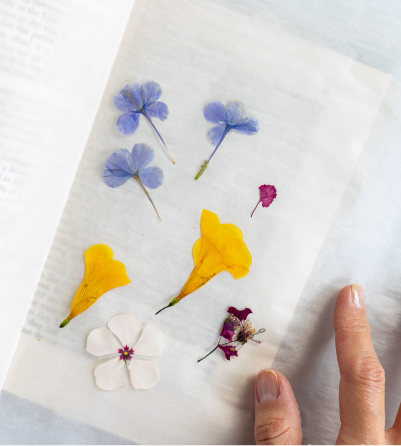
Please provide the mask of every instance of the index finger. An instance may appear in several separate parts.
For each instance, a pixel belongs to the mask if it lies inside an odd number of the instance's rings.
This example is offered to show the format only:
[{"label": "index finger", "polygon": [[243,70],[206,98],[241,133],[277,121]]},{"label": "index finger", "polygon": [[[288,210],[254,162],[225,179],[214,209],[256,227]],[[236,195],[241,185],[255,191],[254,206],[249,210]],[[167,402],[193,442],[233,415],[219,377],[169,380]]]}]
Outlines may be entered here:
[{"label": "index finger", "polygon": [[339,391],[340,412],[341,426],[337,443],[346,444],[358,443],[369,444],[384,444],[385,414],[384,397],[385,383],[384,371],[378,359],[371,340],[370,329],[367,317],[364,292],[361,285],[355,284],[344,288],[338,296],[335,311],[334,322],[337,357],[341,376]]}]

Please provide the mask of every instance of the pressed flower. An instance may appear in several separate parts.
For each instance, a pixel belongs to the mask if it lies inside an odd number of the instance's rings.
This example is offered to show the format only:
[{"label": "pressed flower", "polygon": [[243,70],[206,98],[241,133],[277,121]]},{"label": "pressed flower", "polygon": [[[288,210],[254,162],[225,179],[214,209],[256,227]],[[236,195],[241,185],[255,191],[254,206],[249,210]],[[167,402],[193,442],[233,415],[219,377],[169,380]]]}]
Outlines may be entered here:
[{"label": "pressed flower", "polygon": [[[212,353],[219,348],[223,351],[226,359],[230,360],[232,356],[238,357],[238,352],[249,340],[260,344],[262,341],[254,339],[254,337],[266,331],[262,328],[257,331],[253,328],[251,323],[248,319],[248,317],[252,312],[248,307],[243,310],[238,310],[234,307],[229,307],[228,310],[229,315],[225,320],[220,335],[219,341],[215,348],[197,362],[200,362]],[[225,338],[228,342],[221,343],[221,338]]]},{"label": "pressed flower", "polygon": [[198,180],[208,166],[212,158],[228,133],[234,130],[243,134],[252,135],[257,133],[259,129],[259,123],[256,117],[248,116],[247,117],[244,105],[238,101],[230,101],[226,107],[219,101],[214,101],[207,104],[204,109],[204,116],[206,120],[216,125],[209,130],[208,134],[208,138],[215,148],[208,160],[205,161],[195,179]]},{"label": "pressed flower", "polygon": [[[235,356],[238,357],[238,353],[235,347],[230,345],[226,345],[222,346],[223,345],[218,345],[218,346],[224,353],[227,360],[230,360],[231,356]],[[199,360],[198,362],[200,362]]]},{"label": "pressed flower", "polygon": [[86,350],[96,356],[114,354],[116,357],[97,366],[94,372],[96,383],[99,387],[105,390],[117,390],[125,386],[123,368],[127,366],[132,384],[137,389],[149,389],[156,385],[160,377],[159,370],[156,362],[152,360],[146,360],[140,357],[156,357],[161,356],[168,338],[154,325],[147,325],[136,343],[133,343],[138,337],[142,324],[140,320],[129,314],[113,316],[108,322],[108,328],[101,327],[94,330],[88,335]]},{"label": "pressed flower", "polygon": [[168,306],[161,309],[157,314],[164,309],[175,305],[188,295],[194,292],[203,286],[211,279],[223,271],[229,271],[237,280],[246,276],[252,263],[252,257],[246,245],[243,240],[243,235],[240,229],[231,224],[221,224],[218,216],[214,213],[207,210],[203,210],[201,218],[201,226],[202,236],[196,243],[193,250],[193,254],[195,266],[190,276],[180,294],[171,301]]},{"label": "pressed flower", "polygon": [[60,328],[65,327],[70,321],[93,305],[103,294],[112,289],[131,283],[131,281],[128,277],[125,266],[122,262],[113,259],[114,254],[111,248],[106,245],[99,244],[91,246],[85,253],[85,258],[86,268],[84,278],[73,300],[69,316],[60,324]]},{"label": "pressed flower", "polygon": [[260,199],[259,201],[252,212],[251,217],[252,217],[256,209],[260,202],[262,202],[262,206],[265,207],[269,207],[273,201],[277,196],[277,191],[274,185],[262,185],[259,187],[260,191]]},{"label": "pressed flower", "polygon": [[146,194],[161,221],[161,218],[148,192],[145,187],[146,186],[152,189],[156,189],[161,186],[164,178],[163,170],[156,166],[146,167],[154,160],[154,150],[145,144],[135,144],[131,153],[126,149],[121,149],[115,152],[107,159],[103,176],[106,184],[111,188],[115,188],[121,186],[131,178],[137,181]]},{"label": "pressed flower", "polygon": [[156,128],[151,118],[157,118],[163,121],[167,119],[169,111],[167,106],[164,102],[158,101],[162,93],[160,85],[155,82],[151,81],[143,84],[135,83],[128,84],[114,96],[114,104],[117,109],[124,112],[119,118],[117,122],[117,128],[122,134],[131,135],[135,133],[138,127],[141,113],[146,118],[157,134],[174,164],[175,161],[165,143],[162,137]]}]

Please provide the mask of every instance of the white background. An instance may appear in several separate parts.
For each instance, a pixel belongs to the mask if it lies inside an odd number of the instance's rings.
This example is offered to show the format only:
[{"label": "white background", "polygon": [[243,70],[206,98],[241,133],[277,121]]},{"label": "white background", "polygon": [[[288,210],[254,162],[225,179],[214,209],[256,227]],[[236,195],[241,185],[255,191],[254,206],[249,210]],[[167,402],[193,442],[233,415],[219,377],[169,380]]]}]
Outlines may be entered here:
[{"label": "white background", "polygon": [[[256,96],[244,81],[238,91],[244,92],[242,99],[261,121],[261,128],[269,128],[268,135],[263,135],[262,131],[254,138],[230,134],[199,183],[185,183],[187,177],[200,166],[194,153],[207,151],[202,157],[207,156],[210,147],[204,138],[208,126],[196,109],[201,110],[203,103],[196,107],[196,94],[200,95],[198,102],[206,101],[199,91],[193,96],[188,94],[185,82],[209,90],[210,99],[222,91],[222,100],[233,99],[229,96],[234,87],[230,83],[235,74],[242,74],[242,79],[249,79],[247,65],[226,69],[224,79],[219,78],[219,73],[213,74],[211,69],[207,77],[194,77],[185,72],[185,61],[198,55],[190,39],[186,39],[190,52],[189,56],[175,54],[183,49],[179,46],[174,47],[175,57],[181,57],[182,82],[178,82],[174,95],[168,90],[168,70],[177,70],[177,66],[167,67],[165,78],[151,56],[135,62],[136,66],[148,63],[146,72],[161,83],[165,93],[161,98],[177,111],[177,118],[173,121],[177,127],[169,130],[167,124],[173,126],[172,113],[170,119],[158,127],[166,139],[177,159],[183,159],[176,167],[170,166],[167,157],[163,160],[160,146],[156,159],[166,172],[176,169],[181,175],[175,174],[178,178],[182,177],[184,187],[179,183],[169,186],[167,180],[163,187],[153,195],[164,220],[174,217],[173,225],[163,230],[152,213],[153,211],[134,187],[117,190],[100,189],[101,162],[97,160],[109,152],[106,147],[99,147],[103,130],[105,134],[111,133],[111,123],[116,116],[110,101],[114,92],[121,84],[128,80],[126,72],[117,68],[116,79],[111,78],[103,103],[106,103],[96,123],[64,217],[65,226],[60,226],[59,237],[63,238],[63,232],[74,234],[74,245],[64,249],[59,256],[64,261],[62,290],[69,287],[71,300],[74,292],[72,285],[74,279],[77,287],[82,277],[82,254],[78,248],[83,240],[88,240],[88,232],[95,239],[97,235],[108,236],[110,240],[100,240],[111,244],[117,242],[119,249],[115,249],[116,257],[132,269],[132,279],[136,273],[139,278],[131,299],[138,298],[138,303],[127,300],[126,289],[116,290],[113,296],[106,296],[99,302],[102,306],[91,309],[80,321],[71,322],[68,341],[65,340],[66,334],[56,334],[60,346],[63,343],[82,357],[77,358],[75,353],[69,354],[59,348],[50,347],[43,342],[36,347],[37,341],[27,338],[21,344],[14,362],[14,368],[5,388],[55,408],[69,415],[76,415],[77,399],[73,395],[89,391],[93,378],[87,373],[94,360],[84,356],[82,337],[90,329],[106,321],[115,311],[125,305],[126,309],[142,317],[171,299],[184,283],[192,267],[190,253],[193,243],[199,236],[199,208],[205,207],[218,213],[223,222],[235,223],[244,231],[246,242],[254,255],[254,264],[248,277],[236,282],[228,275],[218,277],[195,295],[189,297],[177,306],[160,315],[160,326],[164,326],[173,344],[159,363],[163,374],[162,364],[165,370],[165,384],[160,383],[156,393],[139,397],[134,393],[132,403],[118,394],[107,397],[116,402],[114,415],[111,413],[112,403],[103,415],[107,418],[107,423],[100,423],[105,428],[141,442],[157,441],[157,435],[172,435],[168,440],[172,442],[252,442],[252,394],[251,393],[251,379],[259,368],[269,366],[299,297],[302,296],[302,289],[313,281],[315,285],[321,282],[314,282],[318,264],[327,271],[327,264],[331,262],[330,271],[340,270],[339,265],[347,268],[343,257],[341,263],[335,263],[329,254],[333,252],[333,243],[331,237],[339,236],[330,224],[335,220],[343,225],[350,222],[349,209],[355,207],[359,212],[362,208],[354,206],[362,186],[366,182],[366,170],[374,171],[371,161],[384,159],[376,153],[383,153],[386,142],[372,146],[359,165],[356,174],[350,161],[356,162],[358,149],[363,148],[361,137],[369,137],[360,130],[355,133],[357,122],[349,122],[350,138],[356,138],[355,155],[345,162],[344,156],[352,155],[349,147],[339,144],[338,152],[327,162],[327,156],[334,153],[330,146],[332,138],[328,139],[327,153],[319,159],[319,152],[313,153],[311,160],[328,169],[321,172],[325,182],[317,175],[310,176],[310,165],[303,158],[312,145],[311,142],[316,142],[316,148],[324,147],[322,138],[339,123],[331,118],[338,118],[337,107],[341,107],[341,99],[361,103],[360,110],[367,112],[368,115],[358,114],[359,124],[372,115],[372,125],[389,77],[354,63],[349,59],[324,50],[319,45],[312,45],[294,38],[285,31],[284,34],[277,23],[264,27],[262,33],[266,40],[261,39],[257,31],[261,29],[253,25],[252,42],[276,42],[271,51],[277,50],[272,73],[265,70],[258,98],[263,98],[263,104],[257,105]],[[188,365],[194,355],[197,357],[199,349],[214,342],[213,329],[219,324],[225,307],[232,304],[240,305],[245,297],[255,313],[254,320],[259,325],[266,325],[268,341],[261,346],[251,346],[236,363],[225,363],[217,356],[208,363],[207,369]],[[324,319],[328,311],[323,312],[331,302],[323,293],[323,299],[315,287],[314,308],[304,308],[301,320],[297,313],[293,323],[299,322],[292,334],[290,333],[284,338],[287,343],[285,349],[296,346],[301,353],[300,344],[310,356],[294,355],[298,361],[312,361],[312,377],[320,364],[313,349],[310,349],[310,338],[301,335],[307,326],[307,334],[319,337],[312,327],[319,326],[310,314],[315,315],[317,320]],[[248,205],[248,197],[262,182],[270,182],[256,177],[268,174],[285,198],[288,189],[288,201],[279,201],[280,196],[270,209],[257,209],[253,220],[246,220],[243,208]],[[216,20],[216,15],[206,16],[210,21],[211,34],[213,29],[218,29],[212,41],[217,47],[229,48],[239,60],[239,54],[246,59],[255,60],[255,46],[245,45],[251,55],[242,54],[245,49],[232,37],[230,39]],[[132,418],[137,405],[142,404],[141,411],[145,411],[147,422],[158,423],[159,429],[155,432],[145,426],[142,434],[136,424],[131,427],[124,423],[125,416]],[[344,280],[356,281],[351,277],[355,267],[351,271],[349,265],[345,272],[336,276],[325,275],[330,286],[330,297],[332,297],[339,285],[337,283]],[[143,233],[152,231],[153,242],[161,249],[157,254],[152,246],[151,252],[147,244],[138,237],[137,225],[132,233],[133,224],[128,219],[135,218],[135,224],[145,225]],[[357,244],[350,242],[349,226],[343,226],[342,235],[346,234],[347,246],[352,246],[353,260],[370,256],[358,255],[363,245],[364,237]],[[283,298],[271,291],[266,293],[267,297],[250,292],[254,289],[264,290],[276,283],[289,287]],[[38,364],[40,361],[50,368],[47,371],[37,366],[30,375],[30,380],[23,381],[25,373],[18,365],[21,361]],[[307,382],[300,395],[300,402],[307,401],[310,409],[305,408],[306,420],[308,421],[308,413],[313,412],[313,408],[322,406],[315,399],[308,399]],[[247,37],[246,25],[253,18],[251,9],[249,15],[242,15],[240,31],[234,25],[230,27],[238,40],[238,35]],[[327,421],[332,421],[335,411],[319,414],[324,421],[314,428],[322,435],[328,435]],[[211,41],[207,40],[208,47],[202,53],[201,66],[204,68],[207,64],[205,54],[210,58],[209,64],[214,67],[217,59],[224,65],[221,54],[214,58],[210,52]],[[284,349],[279,352],[278,358],[282,358],[280,371],[293,370],[294,377],[299,369],[291,369],[291,358]],[[100,410],[94,402],[103,401],[104,395],[94,387],[90,390],[89,407]],[[158,272],[164,282],[154,283],[144,277],[151,259],[152,275]],[[174,402],[173,420],[168,420],[159,413],[172,410],[166,401],[167,391],[175,395],[167,401]],[[72,373],[71,380],[58,377],[56,373],[64,370],[67,365],[78,364]],[[168,205],[172,188],[177,203],[180,203],[181,215],[175,215],[176,209],[169,209]],[[43,385],[48,383],[51,375],[60,394],[53,394],[48,390],[45,393]],[[100,227],[98,223],[106,214],[108,219],[113,219],[113,235],[108,228]],[[190,405],[201,411],[202,418],[195,414],[187,419],[179,416],[183,412],[185,417]],[[183,206],[181,201],[184,190],[185,196],[191,196],[193,203],[187,203],[188,215],[182,213]],[[253,155],[265,156],[272,165],[255,165]],[[183,135],[179,131],[188,109],[194,114],[187,117],[189,127]],[[143,49],[155,49],[158,35],[146,46],[148,40],[143,38],[141,44]],[[324,100],[318,100],[327,84],[335,93]],[[318,194],[308,195],[313,188],[307,189],[310,178],[316,179]],[[68,313],[69,299],[62,299],[61,320]],[[241,175],[243,169],[250,165],[256,169],[248,178]],[[140,131],[145,138],[152,138],[152,133],[141,123]],[[129,60],[130,55],[120,56],[120,66],[135,63]],[[123,243],[132,248],[133,261],[126,261],[126,249]],[[386,200],[378,199],[375,204],[387,205],[383,211],[395,208]],[[131,198],[134,210],[141,215],[126,215],[130,207],[127,204]],[[183,108],[181,103],[175,102],[180,89],[184,91],[182,102],[187,103]],[[283,174],[287,166],[292,167],[298,162],[297,177],[291,170]],[[372,256],[383,243],[368,245]],[[202,27],[196,28],[196,42],[202,41]],[[244,155],[244,145],[252,147],[255,144],[255,152]],[[150,30],[155,17],[148,13],[146,24]],[[306,242],[308,249],[296,249],[300,247],[290,242]],[[181,152],[174,140],[186,140]],[[305,436],[305,440],[316,434],[311,426]],[[167,256],[177,255],[177,261],[166,263]],[[336,195],[325,193],[323,187],[332,187]],[[304,198],[315,198],[320,192],[325,200],[317,201]],[[325,392],[313,387],[316,399]],[[335,386],[328,387],[333,401],[335,397]],[[279,82],[286,85],[280,89],[277,84],[274,84],[276,74]],[[297,235],[296,228],[302,228],[303,223],[307,230]],[[89,414],[85,422],[94,423],[93,414]],[[307,104],[303,101],[303,95],[314,98]],[[290,57],[284,52],[287,46],[294,52]],[[224,13],[226,22],[236,14]],[[255,256],[255,251],[263,254],[263,262]],[[163,300],[166,289],[172,289],[172,293]],[[139,291],[148,298],[139,302]],[[308,77],[316,89],[308,89]],[[227,302],[221,300],[228,294],[233,299]],[[299,278],[298,289],[295,293],[292,288]],[[108,137],[114,142],[121,135],[113,135]],[[216,203],[223,211],[219,211],[210,206]],[[305,51],[296,64],[301,47]],[[268,89],[264,85],[277,85],[277,89]],[[337,62],[328,70],[328,64],[334,59]],[[232,184],[232,175],[237,175],[234,188]],[[286,211],[294,221],[285,220]],[[53,264],[48,262],[53,274],[56,270]],[[216,80],[214,87],[210,85],[213,75]],[[68,209],[75,210],[72,216],[68,216]],[[292,96],[289,93],[292,87],[297,93]],[[48,360],[50,351],[53,362],[49,365]],[[116,194],[123,199],[116,204]],[[378,233],[384,224],[375,226]],[[215,399],[219,391],[220,397],[217,405]],[[184,11],[195,16],[197,11]],[[377,181],[377,188],[382,187],[382,181]],[[368,235],[376,234],[376,231],[368,230]],[[258,276],[267,282],[258,283]],[[69,382],[73,380],[76,387],[73,389]],[[374,94],[370,103],[368,92]],[[340,255],[348,251],[335,250]],[[166,232],[171,234],[171,241],[165,235]],[[329,238],[324,239],[331,226]],[[196,196],[199,187],[205,188]],[[221,195],[221,204],[218,204],[219,191]],[[362,88],[362,94],[358,95],[358,87]],[[257,203],[249,203],[250,210]],[[158,411],[151,417],[151,409]],[[316,116],[321,118],[316,127]],[[103,190],[95,195],[92,190]],[[322,442],[322,437],[315,438],[317,442]],[[305,67],[316,69],[311,73]],[[238,166],[238,157],[244,165]],[[269,244],[262,247],[263,239]],[[159,21],[157,30],[163,29]],[[325,131],[319,133],[320,124]],[[287,158],[285,148],[290,147]],[[82,215],[77,215],[77,205]],[[385,234],[391,236],[392,232],[387,230]],[[166,28],[171,21],[164,21]],[[302,80],[302,87],[295,83]],[[223,88],[230,89],[223,95]],[[157,140],[154,138],[155,149],[157,149]],[[105,199],[105,204],[100,207],[99,204]],[[275,232],[281,229],[285,235]],[[174,341],[180,335],[180,343]],[[334,136],[343,137],[345,132]],[[157,231],[166,231],[157,236]],[[61,398],[61,395],[72,395],[72,396]],[[188,67],[194,66],[194,59]],[[285,238],[286,244],[279,244]],[[177,327],[177,320],[183,326]],[[260,76],[260,74],[252,71],[252,74]],[[322,80],[330,80],[326,85]],[[263,147],[269,152],[261,152]],[[168,264],[170,274],[166,274]],[[121,407],[121,397],[125,401]],[[324,331],[330,322],[325,323]],[[258,63],[262,63],[260,58],[256,59]],[[324,128],[325,122],[331,124]],[[369,103],[358,102],[362,99]],[[349,107],[343,107],[346,113]],[[347,189],[347,180],[351,179]],[[270,52],[265,57],[269,60]],[[296,74],[291,69],[294,65]],[[307,211],[313,210],[312,216]],[[133,392],[128,388],[123,391]],[[357,280],[363,282],[359,275]],[[304,173],[299,165],[305,168]],[[339,164],[333,164],[333,159]]]}]

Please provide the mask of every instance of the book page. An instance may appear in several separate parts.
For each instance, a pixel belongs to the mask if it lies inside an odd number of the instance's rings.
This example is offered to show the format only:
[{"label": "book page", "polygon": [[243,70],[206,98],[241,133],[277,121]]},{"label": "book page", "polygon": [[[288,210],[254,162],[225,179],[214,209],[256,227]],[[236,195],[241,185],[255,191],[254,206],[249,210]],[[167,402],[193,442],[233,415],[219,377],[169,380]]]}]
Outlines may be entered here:
[{"label": "book page", "polygon": [[36,287],[91,127],[133,4],[133,0],[120,0],[113,2],[92,0],[83,2],[76,0],[57,2],[49,0],[10,0],[0,2],[1,31],[0,36],[0,135],[0,284],[0,324],[4,334],[0,340],[2,359],[0,366],[0,383],[2,383],[18,339],[19,333]]},{"label": "book page", "polygon": [[[391,79],[388,75],[329,50],[279,30],[255,22],[235,11],[211,1],[155,0],[137,1],[122,43],[20,339],[3,389],[90,425],[140,443],[229,444],[253,443],[253,380],[258,371],[271,365],[357,163],[367,144]],[[126,375],[126,387],[111,393],[96,387],[93,369],[109,358],[92,357],[85,349],[87,335],[117,313],[131,313],[145,323],[155,323],[170,339],[163,355],[157,359],[161,376],[159,384],[149,391],[134,390]],[[180,291],[193,268],[192,248],[200,235],[200,219],[203,208],[219,214],[221,222],[238,225],[254,260],[247,277],[236,280],[226,271],[175,306],[155,316],[155,312],[170,302]],[[69,313],[72,299],[84,276],[84,251],[98,242],[111,246],[116,259],[123,262],[133,283],[110,291],[93,306],[61,330],[58,325]],[[120,113],[113,106],[113,95],[129,82],[158,81],[164,90],[161,99],[169,105],[170,114],[166,122],[154,121],[177,161],[173,166],[152,128],[143,119],[133,137],[119,134],[115,125]],[[145,143],[156,149],[155,163],[165,171],[164,186],[150,192],[164,222],[159,221],[142,190],[132,181],[117,189],[108,188],[102,179],[105,161],[117,148],[131,149],[135,143]],[[241,100],[261,124],[257,136],[229,134],[202,177],[194,181],[201,164],[213,151],[205,136],[211,126],[203,117],[203,108],[211,100],[223,101]],[[199,364],[197,360],[215,346],[228,307],[251,308],[253,326],[266,329],[262,344],[248,343],[232,361],[226,361],[219,350]],[[250,215],[257,202],[260,184],[275,184],[279,196],[268,209],[259,207],[251,219]]]}]

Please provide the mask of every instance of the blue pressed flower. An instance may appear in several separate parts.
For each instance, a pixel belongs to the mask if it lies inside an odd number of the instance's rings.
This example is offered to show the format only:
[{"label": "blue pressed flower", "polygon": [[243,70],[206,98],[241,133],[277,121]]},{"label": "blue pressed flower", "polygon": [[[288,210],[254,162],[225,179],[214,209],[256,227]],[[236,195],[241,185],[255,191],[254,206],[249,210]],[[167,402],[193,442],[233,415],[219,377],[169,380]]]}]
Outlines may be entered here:
[{"label": "blue pressed flower", "polygon": [[204,116],[206,120],[216,125],[209,130],[208,137],[211,143],[216,146],[208,160],[206,160],[195,179],[197,180],[207,168],[210,161],[220,145],[228,133],[233,130],[244,134],[251,135],[256,134],[259,129],[259,123],[256,117],[248,116],[247,117],[244,105],[238,101],[230,101],[225,107],[220,101],[215,101],[208,103],[204,109]]},{"label": "blue pressed flower", "polygon": [[169,111],[167,106],[164,102],[158,101],[162,92],[160,85],[155,82],[151,81],[143,84],[133,83],[127,85],[115,95],[113,101],[116,108],[124,113],[119,118],[117,122],[117,127],[120,132],[126,135],[131,135],[135,133],[138,127],[141,113],[147,119],[156,132],[173,162],[175,165],[175,161],[168,149],[163,139],[150,118],[157,118],[163,121],[167,119]]},{"label": "blue pressed flower", "polygon": [[156,166],[146,167],[154,160],[154,150],[145,144],[137,144],[132,148],[132,153],[125,149],[121,149],[116,151],[107,159],[103,176],[108,187],[115,188],[121,186],[131,178],[135,179],[145,192],[161,221],[160,216],[145,186],[154,189],[158,188],[162,184],[164,176],[162,169]]}]

